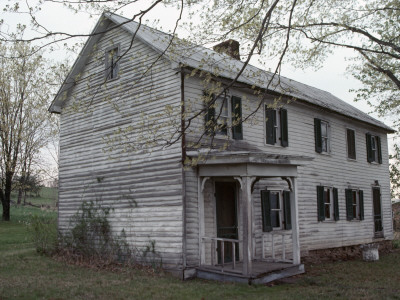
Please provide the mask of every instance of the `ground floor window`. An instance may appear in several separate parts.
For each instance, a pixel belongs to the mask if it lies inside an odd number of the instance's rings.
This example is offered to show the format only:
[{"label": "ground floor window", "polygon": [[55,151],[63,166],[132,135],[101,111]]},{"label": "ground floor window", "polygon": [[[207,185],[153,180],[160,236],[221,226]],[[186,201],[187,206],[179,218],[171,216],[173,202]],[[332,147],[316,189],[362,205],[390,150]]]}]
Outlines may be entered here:
[{"label": "ground floor window", "polygon": [[288,230],[292,228],[291,221],[290,198],[290,191],[274,190],[262,190],[261,193],[262,218],[263,224],[263,231],[268,232],[274,230],[279,230],[284,229]]},{"label": "ground floor window", "polygon": [[339,220],[339,211],[338,196],[338,192],[337,188],[324,186],[317,186],[317,197],[318,217],[318,221],[332,220],[336,221]]},{"label": "ground floor window", "polygon": [[346,208],[347,220],[363,220],[364,218],[364,206],[363,195],[363,191],[358,189],[347,189],[345,190],[346,198]]}]

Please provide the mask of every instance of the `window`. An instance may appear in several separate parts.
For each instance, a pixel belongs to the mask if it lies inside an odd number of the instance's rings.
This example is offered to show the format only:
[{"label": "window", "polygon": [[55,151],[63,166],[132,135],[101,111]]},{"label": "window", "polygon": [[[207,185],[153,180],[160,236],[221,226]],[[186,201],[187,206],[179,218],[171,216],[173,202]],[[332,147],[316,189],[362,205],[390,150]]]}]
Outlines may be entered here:
[{"label": "window", "polygon": [[346,210],[347,220],[351,221],[352,220],[363,220],[364,218],[364,209],[363,192],[362,190],[354,189],[347,189],[345,190],[346,200]]},{"label": "window", "polygon": [[351,159],[356,159],[356,155],[355,140],[355,131],[351,129],[347,129],[347,135],[346,133],[347,139],[347,157]]},{"label": "window", "polygon": [[243,139],[242,120],[242,111],[241,98],[234,96],[230,97],[230,102],[229,97],[225,96],[220,96],[216,100],[212,94],[206,101],[206,106],[210,101],[214,101],[213,104],[209,105],[205,119],[205,126],[208,134],[215,135],[215,134],[228,136],[233,138],[239,140]]},{"label": "window", "polygon": [[315,142],[315,151],[319,153],[326,153],[330,152],[330,144],[329,146],[330,140],[330,127],[328,122],[315,118],[314,120]]},{"label": "window", "polygon": [[381,145],[380,137],[376,135],[372,135],[369,133],[366,134],[367,155],[367,161],[370,162],[376,162],[380,164],[382,164],[382,160]]},{"label": "window", "polygon": [[118,75],[119,67],[119,47],[117,46],[118,47],[113,47],[106,50],[105,57],[105,75],[107,80],[116,79]]},{"label": "window", "polygon": [[339,220],[338,194],[338,188],[321,186],[317,186],[317,197],[318,217],[318,221],[331,220],[335,220],[335,221]]},{"label": "window", "polygon": [[265,108],[266,140],[266,144],[274,145],[279,143],[281,146],[286,147],[288,146],[288,118],[286,109],[275,109],[269,108],[266,104]]},{"label": "window", "polygon": [[274,230],[280,230],[282,229],[289,230],[292,228],[291,221],[290,198],[290,191],[276,191],[262,190],[261,193],[262,218],[263,222],[263,231],[268,232]]}]

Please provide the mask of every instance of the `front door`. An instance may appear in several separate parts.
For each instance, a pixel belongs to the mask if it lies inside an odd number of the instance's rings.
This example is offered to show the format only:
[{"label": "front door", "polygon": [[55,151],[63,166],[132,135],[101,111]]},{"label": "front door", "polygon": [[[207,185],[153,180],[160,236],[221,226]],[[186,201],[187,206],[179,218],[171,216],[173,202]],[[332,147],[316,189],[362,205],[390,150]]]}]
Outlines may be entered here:
[{"label": "front door", "polygon": [[374,227],[375,235],[381,235],[382,233],[383,228],[382,223],[381,201],[380,187],[374,187],[373,190],[373,198],[374,218]]},{"label": "front door", "polygon": [[[216,207],[217,231],[217,237],[221,238],[234,239],[238,239],[237,205],[237,201],[236,184],[232,182],[216,182],[215,185]],[[233,255],[232,247],[232,243],[226,242],[224,244],[224,262],[231,262]],[[218,242],[218,248],[217,246],[218,256],[218,262],[222,264],[221,242]],[[235,246],[236,257],[238,260],[238,248],[236,243]]]}]

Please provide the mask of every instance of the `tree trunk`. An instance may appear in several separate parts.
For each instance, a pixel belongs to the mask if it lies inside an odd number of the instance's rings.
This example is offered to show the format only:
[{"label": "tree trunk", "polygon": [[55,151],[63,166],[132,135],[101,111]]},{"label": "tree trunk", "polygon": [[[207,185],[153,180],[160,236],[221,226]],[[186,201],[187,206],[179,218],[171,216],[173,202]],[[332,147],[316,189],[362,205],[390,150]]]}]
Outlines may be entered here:
[{"label": "tree trunk", "polygon": [[4,197],[2,200],[3,211],[2,220],[5,221],[10,221],[10,203],[11,197],[12,183],[13,173],[11,172],[6,172],[5,181]]},{"label": "tree trunk", "polygon": [[18,192],[17,205],[20,205],[21,204],[22,194],[22,187],[19,187]]}]

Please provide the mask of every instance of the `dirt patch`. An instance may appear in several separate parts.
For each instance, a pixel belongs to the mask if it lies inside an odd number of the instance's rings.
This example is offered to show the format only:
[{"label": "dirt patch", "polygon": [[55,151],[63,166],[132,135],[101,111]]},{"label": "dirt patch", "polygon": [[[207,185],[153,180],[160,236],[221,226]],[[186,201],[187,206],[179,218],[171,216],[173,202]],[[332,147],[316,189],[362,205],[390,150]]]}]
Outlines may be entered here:
[{"label": "dirt patch", "polygon": [[[307,265],[308,264],[318,264],[324,262],[344,261],[351,260],[362,259],[362,251],[359,244],[353,246],[349,246],[333,248],[314,250],[309,251],[308,255],[302,258],[302,262]],[[379,245],[379,254],[385,254],[392,252],[392,241],[388,240],[389,241],[383,241],[377,242]]]}]

